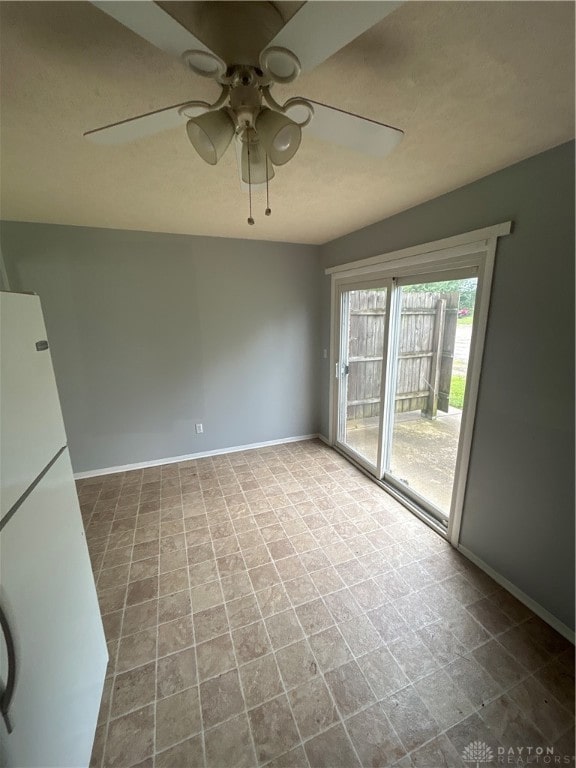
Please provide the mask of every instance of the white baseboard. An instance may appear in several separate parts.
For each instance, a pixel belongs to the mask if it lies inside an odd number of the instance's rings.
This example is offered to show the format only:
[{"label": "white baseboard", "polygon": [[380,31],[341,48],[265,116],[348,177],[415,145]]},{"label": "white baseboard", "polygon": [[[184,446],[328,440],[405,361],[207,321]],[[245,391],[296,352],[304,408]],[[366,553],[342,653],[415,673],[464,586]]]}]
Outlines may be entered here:
[{"label": "white baseboard", "polygon": [[558,632],[572,643],[575,644],[575,633],[570,628],[530,597],[464,546],[460,545],[457,548],[464,556],[470,560],[499,584],[525,605],[544,621],[554,628]]},{"label": "white baseboard", "polygon": [[332,445],[330,441],[327,437],[320,433],[319,432],[316,436],[320,441],[324,443],[330,447],[332,447]]},{"label": "white baseboard", "polygon": [[148,468],[169,464],[226,454],[296,442],[315,439],[321,436],[314,434],[309,434],[307,435],[297,436],[262,442],[230,447],[174,457],[163,458],[150,461],[104,468],[82,472],[74,473],[75,480],[98,476]]}]

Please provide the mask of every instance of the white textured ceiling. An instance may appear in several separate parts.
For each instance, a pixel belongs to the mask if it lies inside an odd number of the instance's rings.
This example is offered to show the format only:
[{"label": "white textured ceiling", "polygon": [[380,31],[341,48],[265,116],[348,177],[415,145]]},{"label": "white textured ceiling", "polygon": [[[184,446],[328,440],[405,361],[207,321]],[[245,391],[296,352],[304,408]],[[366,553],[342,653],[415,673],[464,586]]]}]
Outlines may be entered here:
[{"label": "white textured ceiling", "polygon": [[[272,217],[263,216],[264,200],[256,200],[254,228],[246,224],[248,198],[239,188],[234,152],[230,149],[216,168],[205,165],[190,146],[183,127],[121,146],[95,146],[82,137],[86,130],[190,99],[211,99],[219,93],[216,85],[189,72],[183,65],[135,35],[86,2],[0,2],[1,143],[0,147],[1,215],[4,219],[311,243],[321,243],[432,198],[574,137],[574,2],[524,2],[409,2],[314,70],[287,87],[275,86],[276,99],[300,94],[404,129],[406,138],[387,159],[378,160],[305,136],[296,158],[278,170],[270,186]],[[208,23],[208,29],[219,29],[225,47],[238,29],[238,3],[225,12],[227,3],[211,3],[221,20]],[[198,17],[198,5],[179,3],[180,16],[206,20],[206,8]],[[291,3],[276,3],[285,19],[294,11]],[[268,19],[268,2],[255,9]]]}]

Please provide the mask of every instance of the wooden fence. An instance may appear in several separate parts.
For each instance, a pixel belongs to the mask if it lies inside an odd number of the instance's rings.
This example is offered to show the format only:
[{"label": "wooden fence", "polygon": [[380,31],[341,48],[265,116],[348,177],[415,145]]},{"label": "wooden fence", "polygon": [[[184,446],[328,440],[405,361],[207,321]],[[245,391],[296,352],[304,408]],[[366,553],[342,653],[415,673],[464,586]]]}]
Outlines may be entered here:
[{"label": "wooden fence", "polygon": [[[447,412],[449,398],[455,342],[459,296],[458,292],[435,293],[403,292],[402,298],[395,409],[397,413],[419,410],[433,419],[438,409]],[[380,412],[380,395],[385,321],[386,317],[386,291],[371,290],[351,291],[350,299],[348,403],[347,416],[348,420],[359,420],[378,416]]]}]

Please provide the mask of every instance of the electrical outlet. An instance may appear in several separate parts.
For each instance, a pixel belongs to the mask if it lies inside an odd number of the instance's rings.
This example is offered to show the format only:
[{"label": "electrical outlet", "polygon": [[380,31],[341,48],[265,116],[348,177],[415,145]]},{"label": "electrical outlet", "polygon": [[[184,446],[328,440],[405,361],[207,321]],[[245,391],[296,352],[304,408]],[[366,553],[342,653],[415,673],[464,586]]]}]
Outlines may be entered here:
[{"label": "electrical outlet", "polygon": [[203,434],[203,424],[201,423],[197,423],[195,426],[196,434]]}]

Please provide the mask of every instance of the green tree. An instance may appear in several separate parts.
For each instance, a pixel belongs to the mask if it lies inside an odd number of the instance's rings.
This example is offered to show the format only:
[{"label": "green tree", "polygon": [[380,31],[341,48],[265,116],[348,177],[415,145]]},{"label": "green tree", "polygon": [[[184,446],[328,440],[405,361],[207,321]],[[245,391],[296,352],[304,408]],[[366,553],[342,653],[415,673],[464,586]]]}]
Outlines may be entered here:
[{"label": "green tree", "polygon": [[477,281],[476,277],[463,279],[442,281],[431,283],[423,283],[404,286],[403,290],[409,292],[433,292],[437,293],[450,292],[456,292],[460,293],[459,308],[464,308],[472,311],[474,309]]}]

